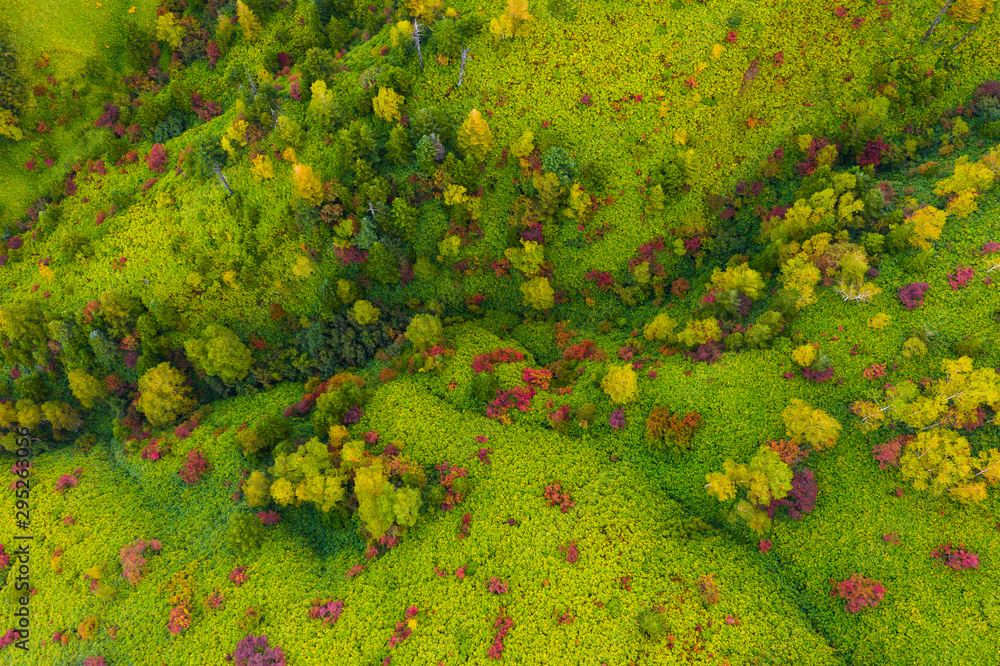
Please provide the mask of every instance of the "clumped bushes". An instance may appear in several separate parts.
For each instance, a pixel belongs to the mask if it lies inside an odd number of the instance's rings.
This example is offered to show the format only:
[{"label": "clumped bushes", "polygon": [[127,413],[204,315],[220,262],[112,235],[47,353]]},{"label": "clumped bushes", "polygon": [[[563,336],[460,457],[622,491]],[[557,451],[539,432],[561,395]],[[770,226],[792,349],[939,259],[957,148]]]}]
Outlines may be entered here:
[{"label": "clumped bushes", "polygon": [[656,406],[650,413],[646,421],[646,434],[647,440],[652,448],[661,450],[670,449],[685,451],[690,449],[691,439],[701,424],[702,420],[701,415],[696,412],[691,412],[683,416],[671,412],[667,406]]}]

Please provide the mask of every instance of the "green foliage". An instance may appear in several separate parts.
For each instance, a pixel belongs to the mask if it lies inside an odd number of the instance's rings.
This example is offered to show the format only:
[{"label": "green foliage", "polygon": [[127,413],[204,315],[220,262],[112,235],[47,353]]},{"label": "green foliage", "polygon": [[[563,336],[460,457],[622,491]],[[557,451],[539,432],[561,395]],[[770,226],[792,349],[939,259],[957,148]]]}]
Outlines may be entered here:
[{"label": "green foliage", "polygon": [[252,514],[236,513],[231,516],[228,523],[227,536],[227,545],[232,550],[246,553],[259,547],[263,534],[263,526],[259,518]]},{"label": "green foliage", "polygon": [[925,492],[932,497],[938,497],[947,492],[954,498],[964,503],[986,499],[986,485],[996,485],[1000,477],[1000,453],[995,449],[985,450],[977,457],[972,455],[970,444],[967,439],[946,428],[940,428],[929,431],[922,431],[906,443],[900,458],[901,475],[904,479],[912,482],[914,489],[920,492]]},{"label": "green foliage", "polygon": [[402,125],[396,124],[390,132],[388,140],[386,144],[387,158],[395,164],[399,166],[408,165],[413,156],[413,145],[406,130]]},{"label": "green foliage", "polygon": [[436,106],[420,108],[416,113],[410,115],[409,126],[411,140],[418,143],[423,136],[434,135],[438,140],[444,143],[450,143],[454,137],[454,129],[452,121],[444,111]]},{"label": "green foliage", "polygon": [[785,423],[787,436],[803,444],[808,444],[817,452],[834,446],[841,430],[841,426],[835,419],[825,412],[811,407],[802,400],[793,398],[782,413],[782,417]]},{"label": "green foliage", "polygon": [[340,425],[349,408],[356,405],[363,408],[372,395],[372,391],[361,387],[353,380],[347,380],[337,391],[327,391],[318,397],[310,419],[316,433],[327,433],[332,425]]},{"label": "green foliage", "polygon": [[405,333],[407,339],[421,352],[441,342],[444,336],[443,326],[438,315],[426,314],[416,314],[410,322]]},{"label": "green foliage", "polygon": [[473,374],[471,382],[471,389],[473,397],[481,404],[487,405],[493,401],[496,397],[496,393],[500,388],[499,380],[495,372],[483,372],[478,374]]},{"label": "green foliage", "polygon": [[408,203],[404,197],[398,196],[393,200],[391,220],[393,235],[397,238],[406,241],[412,240],[416,234],[419,217],[419,211]]},{"label": "green foliage", "polygon": [[307,115],[310,121],[322,129],[329,129],[340,122],[341,114],[332,91],[328,90],[326,82],[320,79],[313,82],[311,90],[312,94],[307,110]]},{"label": "green foliage", "polygon": [[294,499],[295,504],[306,502],[314,503],[322,512],[328,512],[344,498],[346,481],[345,474],[334,465],[334,457],[326,445],[314,436],[293,454],[276,454],[274,465],[268,471],[276,478],[271,486],[271,495],[280,505],[287,505]]},{"label": "green foliage", "polygon": [[641,631],[651,638],[658,638],[667,635],[669,631],[664,613],[651,609],[647,609],[640,614],[637,621]]},{"label": "green foliage", "polygon": [[461,37],[458,30],[458,24],[452,19],[447,18],[437,21],[434,25],[432,35],[432,43],[439,54],[452,59],[459,57],[461,52]]},{"label": "green foliage", "polygon": [[537,310],[546,310],[554,307],[554,290],[550,284],[548,277],[536,277],[523,283],[520,288],[522,292],[524,302]]},{"label": "green foliage", "polygon": [[730,515],[731,522],[742,518],[756,532],[761,533],[766,531],[772,526],[766,510],[758,507],[768,507],[772,500],[785,498],[792,487],[792,470],[770,446],[762,445],[747,465],[737,464],[730,460],[725,460],[723,473],[716,472],[706,475],[708,492],[722,502],[728,502],[737,498],[738,489],[746,488],[745,499],[740,499],[735,505],[734,510]]},{"label": "green foliage", "polygon": [[300,86],[301,95],[304,102],[311,102],[312,86],[314,82],[320,80],[329,85],[332,81],[339,68],[333,56],[328,50],[319,48],[310,48],[303,59],[299,62],[298,66],[302,74]]},{"label": "green foliage", "polygon": [[934,258],[935,252],[929,249],[905,258],[902,262],[902,268],[907,272],[919,276],[925,276],[930,269],[931,265]]},{"label": "green foliage", "polygon": [[397,284],[400,279],[398,260],[392,251],[380,242],[375,242],[369,251],[368,262],[365,267],[365,273],[373,280],[386,284]]},{"label": "green foliage", "polygon": [[90,409],[94,407],[96,403],[106,398],[108,393],[105,383],[98,379],[90,375],[82,369],[68,371],[67,376],[70,388],[73,394],[85,408]]},{"label": "green foliage", "polygon": [[209,375],[219,377],[224,381],[231,384],[246,377],[252,362],[251,350],[243,344],[235,333],[229,329],[217,324],[209,324],[198,338],[189,339],[185,344],[185,350],[197,367]]},{"label": "green foliage", "polygon": [[416,158],[417,166],[421,172],[429,175],[433,173],[436,168],[435,157],[437,153],[439,144],[431,135],[424,135],[418,141],[414,151]]},{"label": "green foliage", "polygon": [[542,156],[542,167],[544,172],[548,172],[555,173],[558,177],[561,184],[568,187],[575,179],[577,171],[577,166],[575,161],[563,147],[555,146],[545,151]]}]

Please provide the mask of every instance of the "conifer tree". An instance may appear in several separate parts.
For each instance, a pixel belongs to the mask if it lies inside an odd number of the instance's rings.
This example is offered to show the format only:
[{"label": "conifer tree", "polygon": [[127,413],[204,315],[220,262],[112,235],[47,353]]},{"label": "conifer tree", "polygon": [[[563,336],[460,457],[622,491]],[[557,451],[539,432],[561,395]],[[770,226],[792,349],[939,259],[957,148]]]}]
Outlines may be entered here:
[{"label": "conifer tree", "polygon": [[487,123],[478,110],[472,109],[458,132],[458,144],[464,156],[471,156],[478,161],[482,161],[493,147],[493,135]]},{"label": "conifer tree", "polygon": [[406,130],[402,125],[396,124],[390,132],[389,139],[386,145],[387,155],[391,161],[400,166],[406,165],[412,160],[413,148]]},{"label": "conifer tree", "polygon": [[262,29],[259,21],[250,8],[241,0],[237,0],[237,10],[238,22],[243,34],[245,40],[249,42],[255,39]]}]

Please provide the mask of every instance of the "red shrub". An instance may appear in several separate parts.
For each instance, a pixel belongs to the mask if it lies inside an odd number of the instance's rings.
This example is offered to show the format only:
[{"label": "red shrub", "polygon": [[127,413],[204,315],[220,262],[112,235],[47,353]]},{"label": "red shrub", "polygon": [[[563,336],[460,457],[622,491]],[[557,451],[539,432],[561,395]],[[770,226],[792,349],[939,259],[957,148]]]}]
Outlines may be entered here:
[{"label": "red shrub", "polygon": [[830,583],[834,588],[829,595],[846,599],[845,610],[850,613],[855,613],[865,608],[874,608],[879,605],[885,594],[885,590],[881,582],[868,579],[854,573],[849,579],[842,581],[830,579]]},{"label": "red shrub", "polygon": [[547,507],[560,506],[561,512],[565,513],[576,504],[571,500],[569,491],[562,491],[561,486],[559,481],[554,480],[552,484],[544,488],[544,496],[547,501]]},{"label": "red shrub", "polygon": [[167,152],[165,148],[162,144],[154,144],[146,159],[147,166],[151,170],[158,173],[162,173],[165,169],[167,158]]},{"label": "red shrub", "polygon": [[210,465],[207,459],[203,455],[200,450],[195,449],[188,452],[185,465],[179,472],[179,476],[189,485],[196,484],[209,470]]}]

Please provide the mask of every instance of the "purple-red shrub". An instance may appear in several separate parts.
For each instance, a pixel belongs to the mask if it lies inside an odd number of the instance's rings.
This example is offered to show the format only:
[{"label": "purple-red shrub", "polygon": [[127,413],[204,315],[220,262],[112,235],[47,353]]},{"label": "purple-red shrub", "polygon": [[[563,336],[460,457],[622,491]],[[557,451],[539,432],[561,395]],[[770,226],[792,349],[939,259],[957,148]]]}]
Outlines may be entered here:
[{"label": "purple-red shrub", "polygon": [[264,526],[277,525],[281,518],[280,514],[272,510],[272,511],[259,512],[256,514]]},{"label": "purple-red shrub", "polygon": [[858,165],[862,167],[871,166],[879,166],[885,153],[890,150],[890,145],[884,142],[881,137],[879,137],[866,143],[864,151],[858,156],[857,161]]},{"label": "purple-red shrub", "polygon": [[807,380],[816,383],[822,383],[831,379],[834,377],[835,371],[832,366],[825,369],[826,370],[817,371],[810,368],[803,368],[801,372],[802,377]]},{"label": "purple-red shrub", "polygon": [[109,102],[105,102],[103,114],[94,122],[94,127],[111,127],[118,121],[120,114],[120,108]]},{"label": "purple-red shrub", "polygon": [[206,55],[211,69],[214,69],[221,54],[217,44],[213,39],[206,46]]},{"label": "purple-red shrub", "polygon": [[872,450],[874,460],[879,463],[880,470],[886,470],[889,465],[899,467],[899,460],[902,450],[908,442],[914,439],[916,435],[901,435],[881,444],[877,444]]},{"label": "purple-red shrub", "polygon": [[328,598],[324,600],[319,598],[312,601],[313,605],[309,611],[309,619],[321,619],[324,624],[334,625],[340,617],[343,608],[344,602],[340,600],[335,600]]},{"label": "purple-red shrub", "polygon": [[504,648],[503,639],[513,625],[513,620],[505,616],[505,611],[501,609],[500,614],[494,622],[494,626],[497,630],[494,637],[493,643],[488,653],[488,658],[497,660],[501,659]]},{"label": "purple-red shrub", "polygon": [[785,507],[789,516],[794,520],[798,520],[807,514],[814,510],[818,489],[812,470],[806,468],[794,472],[792,480],[792,487],[785,498],[772,500],[768,507],[768,518],[773,519],[778,508]]},{"label": "purple-red shrub", "polygon": [[180,477],[189,485],[197,484],[205,474],[209,471],[210,465],[208,461],[203,455],[200,450],[195,449],[188,452],[185,465],[179,472]]},{"label": "purple-red shrub", "polygon": [[578,548],[573,540],[569,544],[556,547],[560,552],[564,552],[566,555],[566,561],[571,564],[578,562]]},{"label": "purple-red shrub", "polygon": [[972,280],[975,270],[973,267],[966,267],[956,266],[955,272],[954,274],[950,273],[947,274],[948,281],[953,290],[956,290],[968,285]]},{"label": "purple-red shrub", "polygon": [[167,158],[167,151],[162,144],[154,144],[146,158],[147,165],[150,170],[161,174],[165,169]]},{"label": "purple-red shrub", "polygon": [[417,615],[418,611],[417,607],[411,606],[406,611],[406,621],[398,622],[394,633],[389,640],[389,648],[392,649],[411,635],[412,631],[406,622]]},{"label": "purple-red shrub", "polygon": [[960,571],[968,569],[978,569],[978,555],[964,549],[964,544],[959,544],[955,547],[948,543],[940,546],[931,552],[931,556],[937,560],[940,564],[950,567],[955,571]]},{"label": "purple-red shrub", "polygon": [[78,478],[75,476],[66,474],[59,477],[55,491],[60,494],[63,494],[67,488],[73,488],[77,486],[78,482]]},{"label": "purple-red shrub", "polygon": [[496,577],[492,577],[486,584],[490,592],[496,594],[502,594],[508,592],[508,585],[500,580]]},{"label": "purple-red shrub", "polygon": [[264,635],[257,637],[252,635],[248,635],[239,642],[232,653],[227,656],[227,660],[232,662],[235,666],[285,666],[287,661],[282,649],[269,647],[267,639]]},{"label": "purple-red shrub", "polygon": [[83,666],[108,666],[103,656],[94,656],[83,659]]},{"label": "purple-red shrub", "polygon": [[238,587],[248,580],[248,577],[245,573],[245,566],[239,566],[232,571],[228,577],[228,579]]},{"label": "purple-red shrub", "polygon": [[473,359],[472,368],[477,375],[483,372],[493,372],[494,368],[494,363],[509,363],[523,361],[523,354],[516,350],[509,348],[503,348],[487,353],[478,355]]},{"label": "purple-red shrub", "polygon": [[855,613],[865,608],[876,608],[885,596],[885,590],[881,582],[868,579],[854,573],[849,579],[842,581],[830,579],[830,583],[834,588],[829,595],[845,599],[845,610],[850,613]]},{"label": "purple-red shrub", "polygon": [[161,550],[161,544],[157,539],[147,541],[140,538],[126,545],[121,549],[119,558],[123,568],[123,577],[134,587],[138,585],[144,572],[143,567],[146,561],[143,556],[147,549],[151,548],[154,552]]},{"label": "purple-red shrub", "polygon": [[898,297],[902,305],[909,310],[912,310],[923,305],[923,299],[926,292],[929,288],[928,283],[919,282],[921,283],[913,283],[900,287],[898,291]]}]

